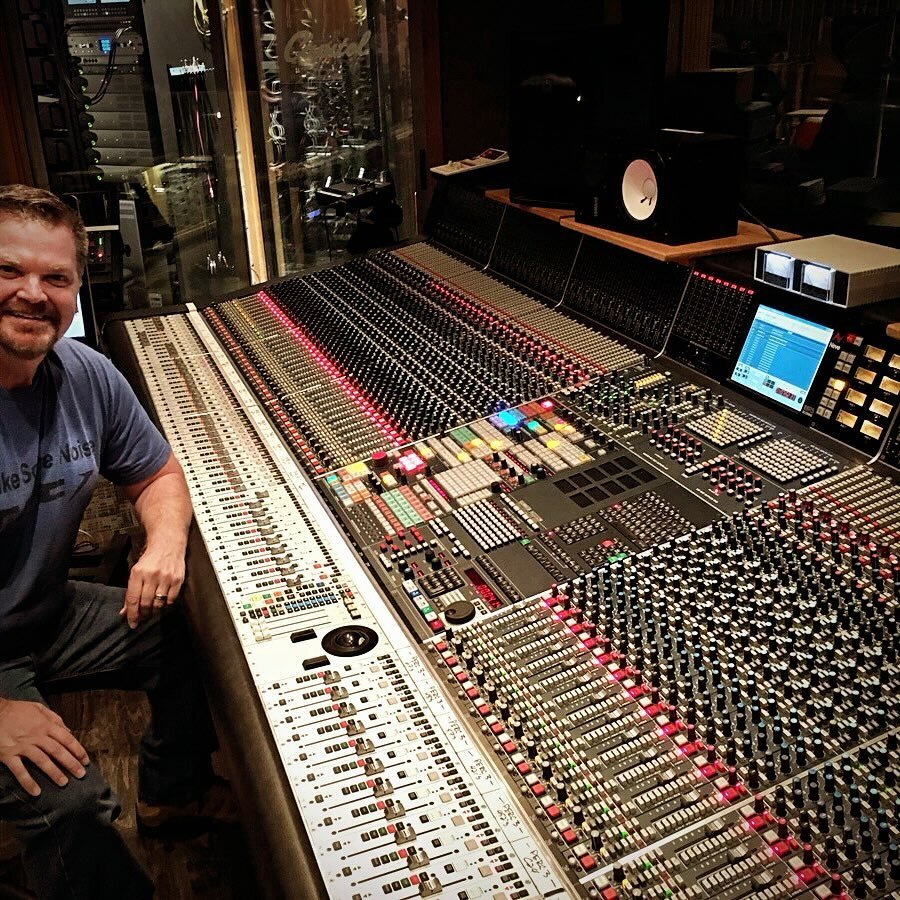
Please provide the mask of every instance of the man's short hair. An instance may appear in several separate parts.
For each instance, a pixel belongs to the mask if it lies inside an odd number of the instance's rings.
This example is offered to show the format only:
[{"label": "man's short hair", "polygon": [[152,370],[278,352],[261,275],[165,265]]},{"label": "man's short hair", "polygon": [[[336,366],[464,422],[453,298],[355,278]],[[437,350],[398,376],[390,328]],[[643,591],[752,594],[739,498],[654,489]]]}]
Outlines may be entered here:
[{"label": "man's short hair", "polygon": [[87,232],[80,214],[54,194],[46,190],[20,184],[0,185],[0,216],[11,215],[42,222],[49,225],[64,225],[70,228],[75,241],[76,261],[79,273],[83,273],[87,262],[88,242]]}]

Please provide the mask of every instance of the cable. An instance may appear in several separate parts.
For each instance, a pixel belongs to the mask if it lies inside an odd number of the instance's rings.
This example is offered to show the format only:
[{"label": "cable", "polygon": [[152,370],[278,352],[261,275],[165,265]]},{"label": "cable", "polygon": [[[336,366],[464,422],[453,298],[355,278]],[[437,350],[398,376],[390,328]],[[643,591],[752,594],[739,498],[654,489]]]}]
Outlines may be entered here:
[{"label": "cable", "polygon": [[764,229],[774,242],[778,242],[782,239],[772,229],[756,216],[743,204],[739,204],[739,209],[747,216]]},{"label": "cable", "polygon": [[94,97],[86,100],[87,105],[91,106],[103,99],[111,82],[115,61],[118,42],[119,32],[117,31],[110,43],[110,49],[108,55],[106,69],[97,92]]},{"label": "cable", "polygon": [[132,27],[129,23],[116,32],[114,37],[112,38],[105,71],[96,95],[92,98],[86,98],[83,91],[76,91],[63,67],[59,67],[60,76],[66,87],[76,100],[83,100],[89,106],[93,105],[103,99],[112,77],[118,38]]},{"label": "cable", "polygon": [[115,59],[120,38],[133,27],[129,23],[124,25],[116,31],[111,41],[110,51],[108,57],[106,70],[97,93],[94,97],[87,100],[86,102],[88,106],[92,106],[101,101],[106,95],[114,73]]}]

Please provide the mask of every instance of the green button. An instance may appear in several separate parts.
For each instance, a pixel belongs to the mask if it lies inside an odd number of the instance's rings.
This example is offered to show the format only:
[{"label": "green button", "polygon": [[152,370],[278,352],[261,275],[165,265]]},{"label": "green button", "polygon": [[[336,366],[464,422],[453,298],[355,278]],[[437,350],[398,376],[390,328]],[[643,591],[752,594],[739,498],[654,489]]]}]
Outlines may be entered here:
[{"label": "green button", "polygon": [[466,426],[464,426],[452,430],[449,435],[460,444],[463,445],[476,438],[476,436],[473,431]]}]

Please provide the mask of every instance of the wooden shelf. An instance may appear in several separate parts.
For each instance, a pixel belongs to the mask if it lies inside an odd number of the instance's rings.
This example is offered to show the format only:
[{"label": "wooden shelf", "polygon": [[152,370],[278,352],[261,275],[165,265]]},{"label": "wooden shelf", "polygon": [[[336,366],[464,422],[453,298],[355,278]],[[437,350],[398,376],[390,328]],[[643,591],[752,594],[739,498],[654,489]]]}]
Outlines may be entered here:
[{"label": "wooden shelf", "polygon": [[[560,219],[561,226],[588,236],[609,242],[659,260],[689,265],[698,257],[754,247],[773,242],[771,237],[762,226],[742,221],[738,222],[738,234],[731,236],[686,244],[672,245],[656,242],[594,226],[582,224],[575,221],[574,217]],[[800,235],[773,229],[780,241],[798,239]]]},{"label": "wooden shelf", "polygon": [[555,222],[559,222],[566,217],[573,217],[575,210],[533,206],[513,202],[510,198],[510,193],[508,188],[489,190],[485,192],[485,197],[504,204]]},{"label": "wooden shelf", "polygon": [[[698,257],[750,248],[773,242],[772,238],[761,225],[739,221],[737,235],[686,244],[672,245],[657,242],[599,227],[575,222],[574,210],[532,206],[511,202],[509,188],[486,190],[485,197],[557,223],[563,227],[596,239],[602,240],[658,260],[690,265]],[[779,241],[799,239],[800,235],[773,229]]]}]

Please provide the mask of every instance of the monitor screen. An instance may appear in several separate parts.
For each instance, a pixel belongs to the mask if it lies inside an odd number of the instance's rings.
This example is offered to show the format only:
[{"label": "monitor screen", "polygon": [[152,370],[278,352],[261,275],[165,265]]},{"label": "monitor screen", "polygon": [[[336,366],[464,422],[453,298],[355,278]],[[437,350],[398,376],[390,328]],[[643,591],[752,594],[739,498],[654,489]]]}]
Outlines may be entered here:
[{"label": "monitor screen", "polygon": [[76,312],[72,322],[64,335],[69,338],[84,339],[86,336],[86,330],[83,306],[81,295],[79,292],[76,299]]},{"label": "monitor screen", "polygon": [[80,292],[76,301],[75,317],[66,331],[66,336],[92,347],[97,347],[97,330],[92,309],[89,301],[85,299],[85,294]]},{"label": "monitor screen", "polygon": [[760,304],[752,323],[732,375],[733,381],[794,411],[801,411],[833,333],[832,329]]}]

